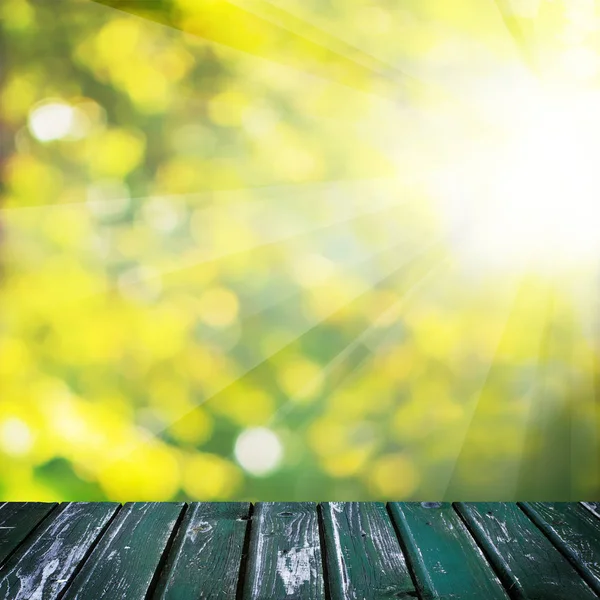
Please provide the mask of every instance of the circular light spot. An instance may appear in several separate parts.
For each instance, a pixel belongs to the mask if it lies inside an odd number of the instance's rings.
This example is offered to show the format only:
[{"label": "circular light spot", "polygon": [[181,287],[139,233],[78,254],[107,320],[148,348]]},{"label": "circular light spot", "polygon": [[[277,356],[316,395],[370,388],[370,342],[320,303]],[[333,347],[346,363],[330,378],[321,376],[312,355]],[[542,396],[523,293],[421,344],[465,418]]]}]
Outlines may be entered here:
[{"label": "circular light spot", "polygon": [[0,446],[5,453],[14,456],[21,456],[27,454],[33,445],[33,437],[29,427],[25,422],[18,418],[13,417],[7,419],[0,424]]},{"label": "circular light spot", "polygon": [[278,375],[278,381],[281,388],[293,402],[303,403],[307,403],[315,400],[323,385],[323,373],[319,365],[301,357],[300,357],[283,366]]},{"label": "circular light spot", "polygon": [[160,273],[149,267],[142,266],[135,267],[121,274],[118,279],[118,288],[122,295],[135,302],[151,302],[156,300],[159,296],[162,290],[162,285]]},{"label": "circular light spot", "polygon": [[225,288],[215,287],[205,292],[199,299],[200,316],[203,321],[210,326],[217,328],[229,326],[234,322],[237,316],[239,308],[239,302],[237,296],[231,291]]},{"label": "circular light spot", "polygon": [[279,466],[283,453],[282,445],[277,435],[272,431],[266,428],[259,427],[257,428],[247,429],[240,434],[236,441],[235,448],[235,455],[236,459],[243,469],[252,474],[258,476],[265,475],[273,471]]},{"label": "circular light spot", "polygon": [[155,197],[149,200],[142,208],[142,214],[145,221],[152,227],[157,230],[167,233],[174,230],[179,224],[182,218],[181,209],[176,199]]},{"label": "circular light spot", "polygon": [[92,214],[97,217],[114,217],[121,216],[130,208],[130,194],[128,186],[118,179],[106,179],[97,181],[87,187],[86,194],[86,204]]},{"label": "circular light spot", "polygon": [[322,282],[331,276],[335,269],[335,263],[329,259],[319,254],[313,253],[299,256],[292,266],[292,273],[298,283],[304,287],[311,287]]},{"label": "circular light spot", "polygon": [[69,136],[76,123],[75,114],[73,108],[67,104],[60,102],[48,102],[37,107],[30,113],[28,125],[33,136],[40,141],[45,142],[60,139]]},{"label": "circular light spot", "polygon": [[380,457],[372,466],[368,475],[371,490],[373,494],[382,497],[391,497],[399,499],[404,499],[411,496],[419,486],[420,480],[419,474],[416,467],[410,458],[402,454],[393,454]]}]

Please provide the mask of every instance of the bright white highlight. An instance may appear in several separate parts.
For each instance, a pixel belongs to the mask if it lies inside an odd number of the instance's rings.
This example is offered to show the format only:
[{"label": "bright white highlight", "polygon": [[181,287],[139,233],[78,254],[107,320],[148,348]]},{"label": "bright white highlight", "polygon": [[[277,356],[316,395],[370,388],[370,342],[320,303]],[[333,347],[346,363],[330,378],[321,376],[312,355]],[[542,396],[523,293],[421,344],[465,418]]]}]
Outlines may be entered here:
[{"label": "bright white highlight", "polygon": [[490,243],[506,247],[508,241],[512,251],[537,259],[553,256],[579,260],[596,254],[600,249],[598,232],[600,224],[600,181],[596,164],[600,151],[600,122],[593,107],[582,98],[574,98],[555,105],[544,104],[523,123],[498,161],[499,171],[491,195],[491,217],[496,219],[494,229],[489,231]]},{"label": "bright white highlight", "polygon": [[33,444],[33,438],[30,429],[26,423],[17,417],[12,417],[5,420],[0,423],[0,446],[5,454],[13,456],[21,456],[27,454],[30,450]]},{"label": "bright white highlight", "polygon": [[74,140],[81,139],[87,135],[91,127],[91,121],[84,111],[76,106],[72,106],[64,102],[56,100],[43,102],[31,110],[28,121],[28,126],[31,133],[36,139],[42,142],[46,142],[63,139]]},{"label": "bright white highlight", "polygon": [[74,112],[72,107],[66,104],[57,102],[52,102],[37,107],[30,113],[29,120],[29,129],[34,137],[43,142],[61,139],[69,135],[74,125],[75,121]]},{"label": "bright white highlight", "polygon": [[519,265],[546,268],[597,261],[600,256],[600,174],[596,164],[600,153],[600,93],[559,86],[543,88],[531,85],[515,90],[484,107],[491,120],[497,123],[497,135],[480,144],[469,156],[457,143],[457,160],[434,182],[442,216],[452,225],[461,220],[472,223],[469,232],[457,241],[457,250],[469,263],[513,268]]},{"label": "bright white highlight", "polygon": [[263,476],[277,469],[283,456],[283,451],[281,443],[277,435],[269,429],[260,427],[244,430],[239,436],[236,441],[235,448],[235,455],[236,459],[243,469],[252,474],[258,476]]}]

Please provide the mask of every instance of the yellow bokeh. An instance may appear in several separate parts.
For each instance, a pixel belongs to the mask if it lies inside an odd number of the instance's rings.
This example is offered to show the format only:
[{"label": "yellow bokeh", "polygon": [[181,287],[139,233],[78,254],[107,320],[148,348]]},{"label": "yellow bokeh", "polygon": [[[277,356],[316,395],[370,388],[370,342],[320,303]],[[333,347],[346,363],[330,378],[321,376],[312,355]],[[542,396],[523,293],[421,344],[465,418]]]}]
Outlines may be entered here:
[{"label": "yellow bokeh", "polygon": [[183,470],[182,487],[190,498],[200,498],[204,500],[226,499],[231,498],[238,489],[242,480],[239,470],[230,462],[216,455],[198,453],[183,460]]},{"label": "yellow bokeh", "polygon": [[600,220],[594,158],[600,153],[597,111],[600,58],[594,2],[565,8],[558,3],[471,3],[431,0],[394,6],[381,0],[365,3],[253,2],[251,9],[225,0],[135,3],[65,0],[59,23],[53,3],[7,0],[0,6],[6,67],[0,87],[0,115],[2,120],[0,215],[0,492],[5,500],[375,500],[545,497],[562,501],[599,495],[596,302]]},{"label": "yellow bokeh", "polygon": [[[113,499],[120,501],[162,501],[171,499],[180,485],[180,465],[176,455],[164,445],[154,444],[149,444],[136,449],[128,454],[126,458],[116,460],[98,473],[98,479],[106,494]],[[156,477],[159,472],[161,477]]]},{"label": "yellow bokeh", "polygon": [[417,488],[420,482],[419,472],[415,464],[406,456],[402,454],[392,454],[382,456],[373,463],[369,470],[368,479],[370,488],[375,497],[401,500],[411,496]]},{"label": "yellow bokeh", "polygon": [[231,291],[225,288],[212,288],[203,293],[199,298],[198,309],[200,318],[208,325],[219,328],[229,326],[236,319],[239,308],[239,302],[237,296]]},{"label": "yellow bokeh", "polygon": [[111,129],[103,133],[89,145],[87,151],[89,158],[90,170],[95,177],[123,177],[135,168],[143,159],[145,144],[144,136],[140,132],[123,129]]},{"label": "yellow bokeh", "polygon": [[315,401],[323,385],[323,374],[321,368],[317,364],[302,357],[297,357],[299,358],[283,365],[278,377],[278,380],[282,389],[290,398],[293,402],[306,403]]}]

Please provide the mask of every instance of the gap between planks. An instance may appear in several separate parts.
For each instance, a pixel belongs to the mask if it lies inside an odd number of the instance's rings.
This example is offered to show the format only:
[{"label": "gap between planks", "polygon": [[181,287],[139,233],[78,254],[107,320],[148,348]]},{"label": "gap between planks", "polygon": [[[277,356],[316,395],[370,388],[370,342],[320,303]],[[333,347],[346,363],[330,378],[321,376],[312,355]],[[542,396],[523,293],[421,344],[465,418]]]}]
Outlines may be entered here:
[{"label": "gap between planks", "polygon": [[[248,565],[250,541],[255,523],[254,515],[256,503],[249,503],[249,508],[237,584],[236,599],[242,599],[248,579]],[[146,595],[146,600],[151,600],[155,594],[159,579],[165,567],[165,563],[185,519],[185,515],[191,510],[192,503],[184,503],[158,565]],[[332,551],[325,542],[325,525],[323,515],[323,503],[317,503],[317,512],[318,534],[321,551],[321,558],[325,587],[324,585],[325,600],[331,600],[331,582],[328,571],[328,554]],[[57,600],[62,599],[94,550],[101,542],[123,509],[123,505],[119,504],[115,512],[102,529],[70,577],[68,583],[57,596]],[[52,519],[71,503],[61,503],[52,507],[24,537],[5,559],[4,564],[27,543]],[[392,525],[393,531],[407,564],[410,575],[421,598],[421,591],[417,586],[416,569],[406,548],[406,542],[400,532],[396,522],[391,513],[391,503],[383,503],[388,518]],[[480,542],[479,538],[455,503],[451,503],[453,510],[465,525],[471,537],[482,552],[497,576],[501,576]],[[562,554],[562,550],[531,517],[520,503],[510,503],[517,505],[520,510],[535,527],[538,532]],[[598,518],[600,517],[594,508],[585,503],[579,503],[580,506]],[[431,503],[433,509],[439,503]]]}]

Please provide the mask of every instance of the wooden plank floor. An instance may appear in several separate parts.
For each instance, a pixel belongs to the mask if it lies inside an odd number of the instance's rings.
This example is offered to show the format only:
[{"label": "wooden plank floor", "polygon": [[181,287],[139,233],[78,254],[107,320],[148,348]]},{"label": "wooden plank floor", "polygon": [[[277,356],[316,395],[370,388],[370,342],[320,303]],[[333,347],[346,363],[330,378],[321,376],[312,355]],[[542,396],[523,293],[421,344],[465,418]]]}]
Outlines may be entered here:
[{"label": "wooden plank floor", "polygon": [[587,600],[600,597],[600,503],[388,503],[326,503],[130,503],[123,506],[113,503],[0,503],[0,600],[207,600],[382,600],[419,598],[423,600]]}]

